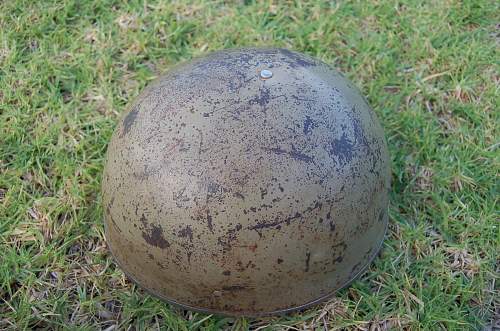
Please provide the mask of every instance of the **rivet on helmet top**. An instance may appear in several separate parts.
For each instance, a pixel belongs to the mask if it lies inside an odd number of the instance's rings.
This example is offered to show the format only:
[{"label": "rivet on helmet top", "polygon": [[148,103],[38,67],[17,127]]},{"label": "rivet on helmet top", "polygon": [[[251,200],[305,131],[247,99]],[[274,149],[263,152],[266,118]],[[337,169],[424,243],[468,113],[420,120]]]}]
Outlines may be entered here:
[{"label": "rivet on helmet top", "polygon": [[273,75],[273,74],[270,70],[264,69],[260,71],[260,77],[263,79],[268,79],[272,77]]}]

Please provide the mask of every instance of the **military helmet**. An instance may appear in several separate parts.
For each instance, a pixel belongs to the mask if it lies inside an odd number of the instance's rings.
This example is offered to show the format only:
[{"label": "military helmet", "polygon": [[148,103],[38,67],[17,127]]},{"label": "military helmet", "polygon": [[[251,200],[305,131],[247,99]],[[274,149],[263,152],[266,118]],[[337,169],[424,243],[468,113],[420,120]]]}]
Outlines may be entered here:
[{"label": "military helmet", "polygon": [[116,129],[109,144],[102,183],[106,238],[110,249],[118,264],[131,279],[157,297],[188,309],[231,315],[257,316],[288,312],[318,303],[349,283],[366,269],[381,247],[388,221],[388,192],[390,184],[390,164],[383,131],[374,113],[358,90],[338,72],[320,61],[287,49],[250,48],[215,52],[175,67],[149,86],[131,105]]}]

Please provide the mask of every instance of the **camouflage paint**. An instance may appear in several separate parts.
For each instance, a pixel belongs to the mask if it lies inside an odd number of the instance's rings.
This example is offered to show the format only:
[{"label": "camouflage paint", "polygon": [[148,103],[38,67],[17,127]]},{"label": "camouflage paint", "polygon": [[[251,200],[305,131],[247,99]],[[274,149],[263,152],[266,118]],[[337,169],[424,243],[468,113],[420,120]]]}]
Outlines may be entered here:
[{"label": "camouflage paint", "polygon": [[[220,51],[177,66],[148,87],[130,107],[110,141],[102,184],[106,234],[109,246],[119,265],[131,279],[158,297],[186,308],[221,314],[255,316],[286,312],[318,303],[349,283],[369,265],[381,246],[388,220],[387,212],[390,169],[388,153],[382,129],[375,115],[357,89],[339,73],[322,62],[288,50],[263,48]],[[264,69],[272,71],[272,78],[263,79],[260,73]]]}]

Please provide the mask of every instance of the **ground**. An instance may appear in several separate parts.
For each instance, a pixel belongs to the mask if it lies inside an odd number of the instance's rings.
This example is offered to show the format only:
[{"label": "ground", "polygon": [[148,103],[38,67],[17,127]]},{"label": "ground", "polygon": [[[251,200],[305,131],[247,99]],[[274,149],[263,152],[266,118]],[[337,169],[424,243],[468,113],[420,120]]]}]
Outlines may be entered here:
[{"label": "ground", "polygon": [[[106,1],[10,1],[0,3],[0,330],[38,329],[215,330],[223,329],[304,330],[349,329],[374,330],[399,329],[420,330],[491,329],[500,320],[499,267],[500,235],[497,200],[499,164],[499,58],[500,28],[498,24],[499,2],[438,0],[432,1],[390,0],[325,2],[273,1],[212,2],[208,1],[140,2]],[[361,278],[330,301],[300,313],[263,319],[233,319],[179,310],[157,300],[129,282],[113,262],[104,240],[100,186],[106,145],[127,103],[150,81],[176,63],[213,50],[248,45],[269,45],[291,48],[319,58],[345,73],[367,97],[384,126],[392,160],[392,184],[389,231],[379,258]]]}]

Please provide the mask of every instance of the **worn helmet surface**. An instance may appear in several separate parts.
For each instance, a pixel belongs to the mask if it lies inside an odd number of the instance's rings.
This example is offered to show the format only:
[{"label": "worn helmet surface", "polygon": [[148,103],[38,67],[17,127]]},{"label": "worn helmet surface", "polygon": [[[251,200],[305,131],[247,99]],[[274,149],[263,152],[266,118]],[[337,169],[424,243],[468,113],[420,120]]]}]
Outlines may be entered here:
[{"label": "worn helmet surface", "polygon": [[382,129],[375,115],[357,89],[339,73],[322,62],[286,49],[240,49],[217,52],[175,67],[151,85],[132,103],[128,112],[118,126],[109,145],[102,185],[106,235],[109,246],[119,265],[130,278],[156,296],[189,309],[233,315],[255,316],[286,312],[318,303],[349,283],[367,267],[380,248],[388,221],[389,157]]}]

